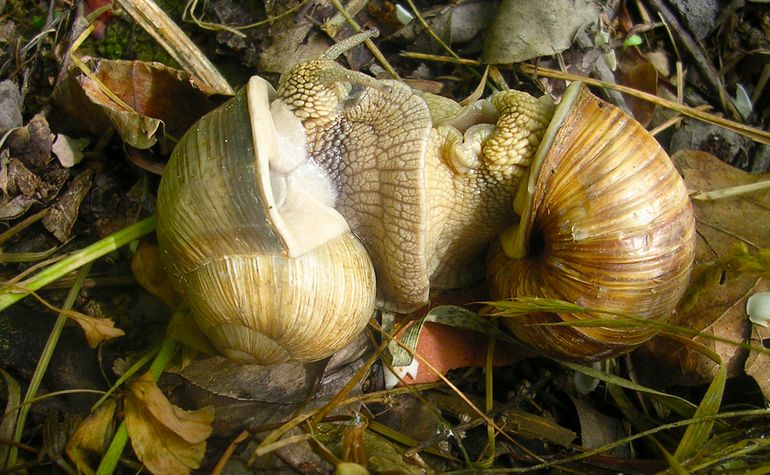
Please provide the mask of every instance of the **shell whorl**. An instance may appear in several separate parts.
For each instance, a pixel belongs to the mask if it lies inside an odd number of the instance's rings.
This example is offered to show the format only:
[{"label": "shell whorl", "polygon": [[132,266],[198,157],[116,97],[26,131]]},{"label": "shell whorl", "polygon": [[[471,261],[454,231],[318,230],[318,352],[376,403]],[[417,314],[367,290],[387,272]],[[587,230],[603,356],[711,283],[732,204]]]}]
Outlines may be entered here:
[{"label": "shell whorl", "polygon": [[[572,86],[556,113],[537,156],[526,185],[531,201],[524,206],[522,218],[516,232],[502,235],[503,244],[491,252],[487,274],[494,299],[522,296],[555,298],[586,306],[657,320],[669,318],[686,289],[694,256],[695,228],[692,208],[682,179],[661,147],[639,124],[616,108],[591,95],[582,84]],[[610,317],[605,314],[585,315],[539,313],[505,321],[516,336],[544,353],[569,359],[601,359],[628,351],[652,336],[657,330],[652,326],[632,328],[557,326],[541,324]],[[524,258],[514,259],[505,254],[517,254],[515,247],[524,247]]]},{"label": "shell whorl", "polygon": [[334,191],[329,189],[326,176],[305,156],[303,128],[292,114],[271,101],[276,94],[265,80],[255,77],[235,97],[197,122],[180,140],[165,171],[158,193],[158,238],[164,265],[178,288],[185,296],[193,317],[219,350],[237,360],[270,364],[292,359],[318,360],[343,347],[361,331],[373,313],[376,286],[373,268],[365,249],[350,232],[345,220],[334,208]]}]

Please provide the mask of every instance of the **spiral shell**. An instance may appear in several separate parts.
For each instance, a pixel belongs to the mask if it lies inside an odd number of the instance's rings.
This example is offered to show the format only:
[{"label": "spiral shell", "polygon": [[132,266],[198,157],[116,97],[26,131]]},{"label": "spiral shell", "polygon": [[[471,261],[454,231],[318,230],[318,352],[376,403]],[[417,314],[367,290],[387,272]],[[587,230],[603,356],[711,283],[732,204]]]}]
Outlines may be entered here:
[{"label": "spiral shell", "polygon": [[292,360],[308,361],[320,359],[343,347],[360,333],[373,313],[376,288],[373,266],[362,244],[351,234],[345,221],[334,208],[334,194],[322,173],[304,155],[304,130],[291,113],[271,103],[276,94],[266,81],[255,77],[234,98],[202,118],[182,138],[172,154],[159,188],[157,231],[163,262],[178,290],[182,292],[198,325],[220,351],[236,360],[269,364]]},{"label": "spiral shell", "polygon": [[[496,299],[523,296],[559,299],[580,305],[656,320],[664,320],[672,314],[686,289],[694,256],[695,226],[692,208],[683,181],[667,155],[642,126],[615,107],[591,95],[585,86],[576,83],[569,88],[557,110],[535,159],[526,188],[531,201],[523,206],[521,222],[516,232],[503,234],[500,244],[491,251],[488,272],[491,292]],[[516,337],[542,352],[556,357],[581,360],[598,360],[626,352],[648,339],[657,332],[654,326],[619,327],[607,326],[555,326],[546,324],[612,317],[605,314],[534,313],[522,318],[509,318],[506,322]],[[522,258],[510,258],[503,249],[515,256],[515,248],[526,249]]]}]

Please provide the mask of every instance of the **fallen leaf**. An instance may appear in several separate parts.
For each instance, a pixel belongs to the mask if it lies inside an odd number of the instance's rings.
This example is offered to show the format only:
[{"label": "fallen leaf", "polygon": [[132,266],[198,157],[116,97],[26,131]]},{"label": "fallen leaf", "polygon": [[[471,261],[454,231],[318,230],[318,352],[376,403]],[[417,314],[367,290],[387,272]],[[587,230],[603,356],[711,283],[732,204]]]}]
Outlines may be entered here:
[{"label": "fallen leaf", "polygon": [[51,132],[47,120],[43,114],[40,113],[32,117],[25,127],[18,129],[11,134],[8,139],[8,144],[11,150],[11,155],[20,160],[27,166],[38,169],[49,163],[52,159],[51,154],[52,145]]},{"label": "fallen leaf", "polygon": [[104,341],[119,337],[125,334],[121,329],[114,327],[115,323],[110,318],[96,317],[88,316],[78,312],[65,312],[66,316],[79,325],[84,332],[87,341],[90,347],[94,348]]},{"label": "fallen leaf", "polygon": [[141,240],[131,260],[131,269],[134,276],[143,288],[151,294],[159,298],[173,311],[177,311],[182,303],[182,297],[173,287],[170,279],[161,264],[160,253],[158,246],[149,243]]},{"label": "fallen leaf", "polygon": [[199,467],[205,453],[206,441],[212,431],[211,424],[214,416],[212,408],[204,408],[193,411],[187,411],[171,404],[153,381],[151,374],[146,373],[131,384],[125,398],[125,420],[132,445],[139,458],[152,474],[187,474],[192,469]]},{"label": "fallen leaf", "polygon": [[18,195],[9,201],[0,205],[0,220],[9,220],[18,218],[27,212],[32,205],[38,202],[35,198],[23,195]]},{"label": "fallen leaf", "polygon": [[[394,371],[406,384],[414,384],[440,381],[442,375],[453,369],[464,367],[477,366],[483,367],[486,363],[490,335],[498,335],[502,338],[496,344],[493,362],[495,366],[509,365],[528,355],[523,351],[519,351],[504,340],[505,334],[487,320],[481,318],[474,312],[452,305],[441,305],[431,309],[423,320],[417,320],[408,324],[395,338],[422,358],[412,358],[410,353],[394,342],[389,345],[388,352],[391,357]],[[388,372],[386,379],[386,386],[393,386],[398,383],[398,379]],[[430,368],[425,362],[429,363],[434,369]]]},{"label": "fallen leaf", "polygon": [[98,82],[84,75],[79,71],[73,71],[54,91],[54,100],[64,113],[79,118],[78,124],[63,125],[83,127],[94,135],[100,135],[111,127],[115,128],[125,144],[141,149],[152,147],[164,133],[179,138],[200,117],[215,106],[217,101],[208,100],[215,93],[187,73],[156,63],[136,61],[99,60],[89,63]]},{"label": "fallen leaf", "polygon": [[[580,425],[581,444],[584,449],[593,449],[610,444],[622,438],[626,435],[626,430],[621,420],[602,413],[590,404],[579,398],[571,396]],[[612,449],[604,454],[626,458],[630,457],[629,445],[623,445]]]},{"label": "fallen leaf", "polygon": [[0,135],[4,134],[9,130],[21,126],[23,121],[22,117],[21,108],[22,101],[18,85],[14,82],[6,79],[0,82]]},{"label": "fallen leaf", "polygon": [[[751,351],[748,356],[745,365],[745,372],[755,380],[759,386],[766,400],[770,400],[770,355],[761,352]],[[767,348],[770,341],[770,328],[753,325],[752,332],[750,341],[751,345],[760,348]]]},{"label": "fallen leaf", "polygon": [[91,188],[95,173],[94,169],[87,169],[78,175],[70,184],[67,190],[59,197],[54,205],[50,207],[50,212],[43,218],[42,222],[43,226],[57,238],[61,242],[66,241],[70,236],[74,225],[79,213],[80,204],[87,195]]},{"label": "fallen leaf", "polygon": [[19,160],[15,158],[11,158],[8,162],[7,167],[7,172],[8,176],[5,191],[11,195],[21,195],[32,198],[36,195],[40,194],[43,188],[43,184],[36,174],[32,172]]},{"label": "fallen leaf", "polygon": [[[657,95],[657,84],[658,76],[655,66],[639,53],[636,48],[630,48],[625,50],[620,63],[619,71],[622,84],[649,93],[653,95]],[[636,120],[646,127],[650,122],[653,116],[655,109],[655,104],[651,102],[642,100],[626,94],[624,97],[626,104]]]},{"label": "fallen leaf", "polygon": [[52,145],[52,152],[57,158],[61,165],[66,168],[69,168],[81,162],[83,158],[83,149],[89,144],[90,140],[88,139],[74,139],[63,134],[57,134]]},{"label": "fallen leaf", "polygon": [[70,437],[66,447],[66,454],[76,466],[79,472],[88,475],[95,473],[90,466],[94,458],[104,453],[114,429],[113,419],[117,405],[115,399],[108,399],[78,425]]}]

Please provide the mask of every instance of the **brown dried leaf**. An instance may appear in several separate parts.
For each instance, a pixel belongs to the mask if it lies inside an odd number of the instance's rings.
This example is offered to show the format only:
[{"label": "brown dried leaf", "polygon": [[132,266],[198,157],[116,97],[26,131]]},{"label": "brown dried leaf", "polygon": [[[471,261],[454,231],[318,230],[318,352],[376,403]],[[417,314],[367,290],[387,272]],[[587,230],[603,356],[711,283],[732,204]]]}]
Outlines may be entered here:
[{"label": "brown dried leaf", "polygon": [[[635,48],[625,50],[619,68],[620,82],[624,85],[649,93],[653,95],[657,95],[657,72],[655,66],[637,52]],[[651,102],[642,100],[632,96],[626,95],[624,98],[626,103],[636,120],[646,127],[649,124],[653,116],[655,108],[655,104]]]},{"label": "brown dried leaf", "polygon": [[212,432],[211,424],[214,416],[212,408],[205,408],[194,411],[186,411],[171,404],[153,381],[150,373],[146,373],[131,384],[125,400],[125,421],[133,447],[139,458],[153,474],[187,474],[191,469],[198,468],[205,452],[206,440]]},{"label": "brown dried leaf", "polygon": [[43,114],[39,113],[32,118],[26,126],[16,131],[9,137],[8,141],[12,156],[18,158],[26,165],[34,169],[38,169],[46,165],[51,159],[52,142],[50,129],[47,120]]},{"label": "brown dried leaf", "polygon": [[94,169],[87,169],[76,177],[71,183],[68,189],[60,196],[55,204],[51,208],[50,212],[42,221],[43,226],[56,237],[61,242],[66,241],[70,236],[74,225],[79,213],[80,204],[87,195],[91,188],[95,173]]},{"label": "brown dried leaf", "polygon": [[78,125],[84,127],[93,134],[100,135],[111,126],[116,129],[126,144],[142,149],[152,147],[165,132],[178,139],[200,117],[215,106],[209,99],[214,92],[185,72],[173,69],[160,64],[138,61],[123,61],[101,60],[93,64],[93,73],[101,84],[77,71],[67,78],[55,91],[54,100],[69,117],[78,117]]},{"label": "brown dried leaf", "polygon": [[7,182],[5,191],[11,195],[21,195],[29,197],[33,197],[43,190],[43,184],[39,178],[33,173],[18,159],[12,157],[7,165]]},{"label": "brown dried leaf", "polygon": [[117,405],[115,400],[109,399],[100,406],[78,425],[68,441],[66,448],[67,455],[76,466],[79,472],[88,475],[95,472],[89,467],[90,457],[101,455],[106,448],[113,431],[113,419]]},{"label": "brown dried leaf", "polygon": [[[412,366],[395,368],[406,384],[417,384],[440,381],[442,375],[453,369],[474,366],[483,367],[486,363],[489,336],[464,328],[454,327],[440,323],[426,322],[421,329],[417,346],[414,352],[434,367],[436,371],[432,370],[418,358],[414,359]],[[495,347],[494,366],[504,366],[512,364],[522,358],[523,353],[515,351],[503,344],[499,344]]]},{"label": "brown dried leaf", "polygon": [[110,318],[93,317],[76,312],[66,312],[67,317],[71,319],[81,327],[84,332],[87,341],[90,347],[94,348],[104,341],[119,337],[125,334],[121,329],[114,327],[115,323]]},{"label": "brown dried leaf", "polygon": [[177,311],[182,302],[182,298],[173,287],[169,277],[161,265],[159,247],[141,240],[132,258],[131,265],[132,272],[139,283],[148,292],[164,301],[172,311]]},{"label": "brown dried leaf", "polygon": [[[737,268],[740,260],[730,257],[736,255],[736,244],[746,244],[751,248],[767,247],[770,242],[770,228],[767,224],[770,205],[770,192],[756,192],[746,195],[712,201],[694,201],[698,234],[696,249],[696,267],[691,282],[690,297],[670,323],[687,327],[736,342],[747,342],[752,327],[746,315],[745,302],[750,294],[768,288],[769,283],[754,273],[740,273]],[[661,336],[650,341],[634,354],[638,368],[650,385],[657,386],[702,384],[711,380],[717,369],[716,363],[679,343]],[[690,193],[715,190],[760,181],[762,176],[752,175],[727,165],[708,153],[697,151],[681,151],[671,157],[682,172]],[[706,337],[696,337],[695,340],[719,354],[728,370],[728,377],[742,373],[746,352],[732,344],[720,342]],[[666,381],[661,381],[660,374],[666,374]]]},{"label": "brown dried leaf", "polygon": [[[755,351],[751,351],[745,363],[745,370],[746,374],[754,378],[766,399],[770,400],[770,355]],[[767,347],[764,342],[770,342],[770,328],[753,325],[750,343],[756,347],[763,348]]]},{"label": "brown dried leaf", "polygon": [[23,195],[19,195],[6,203],[0,204],[0,220],[8,220],[15,219],[26,213],[33,204],[37,203],[37,200],[31,197]]}]

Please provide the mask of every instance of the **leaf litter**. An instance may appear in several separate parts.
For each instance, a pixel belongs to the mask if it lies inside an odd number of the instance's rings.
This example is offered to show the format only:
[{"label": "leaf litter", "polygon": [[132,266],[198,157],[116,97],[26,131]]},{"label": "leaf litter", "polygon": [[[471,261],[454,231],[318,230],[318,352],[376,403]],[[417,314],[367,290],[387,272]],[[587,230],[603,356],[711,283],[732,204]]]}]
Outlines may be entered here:
[{"label": "leaf litter", "polygon": [[[534,358],[528,352],[509,361],[492,356],[510,343],[494,326],[471,325],[485,293],[448,295],[447,302],[464,306],[454,316],[412,325],[396,341],[392,336],[404,323],[383,330],[376,325],[337,362],[276,368],[240,368],[202,355],[211,350],[204,337],[179,323],[184,312],[146,243],[132,250],[133,266],[121,269],[159,298],[156,313],[175,311],[174,334],[190,348],[165,340],[152,368],[169,370],[158,386],[148,374],[130,379],[122,391],[126,428],[137,458],[153,473],[187,473],[204,463],[205,441],[227,440],[243,429],[253,441],[241,449],[222,454],[219,466],[249,462],[258,451],[261,468],[329,467],[416,472],[433,470],[567,467],[580,470],[605,469],[647,471],[725,467],[724,459],[747,469],[767,457],[767,447],[760,442],[769,429],[766,411],[729,411],[733,405],[763,407],[770,383],[764,351],[746,351],[737,342],[763,347],[765,329],[747,322],[745,304],[750,295],[766,290],[767,190],[714,201],[694,201],[699,213],[699,264],[689,298],[675,323],[702,332],[696,339],[674,332],[674,352],[643,349],[600,370]],[[115,225],[90,230],[94,216],[109,216],[108,210],[91,209],[93,191],[105,183],[105,172],[124,156],[140,162],[127,146],[144,150],[142,158],[162,163],[173,144],[196,118],[217,104],[212,92],[172,67],[143,62],[102,60],[82,61],[91,71],[75,70],[58,80],[55,111],[82,127],[70,130],[59,121],[50,129],[46,115],[33,116],[24,127],[21,96],[4,81],[0,115],[9,133],[0,160],[3,221],[12,224],[49,207],[42,232],[57,242],[76,237],[66,250],[83,249]],[[578,71],[663,96],[682,97],[686,80],[699,86],[702,78],[680,77],[659,58],[685,60],[673,46],[650,52],[651,39],[680,38],[697,68],[708,72],[717,50],[709,51],[688,40],[689,30],[701,40],[712,38],[714,26],[729,18],[746,18],[753,6],[725,12],[721,20],[686,17],[685,26],[654,20],[670,14],[661,2],[653,1],[622,10],[616,21],[612,11],[552,32],[562,36],[558,41],[537,24],[535,37],[524,42],[540,48],[526,54],[537,59],[541,73],[555,66]],[[386,34],[378,45],[411,83],[460,98],[469,94],[469,67],[455,68],[432,60],[430,53],[459,51],[465,59],[502,52],[504,46],[478,40],[486,28],[506,39],[491,20],[492,2],[471,2],[439,8],[372,0],[354,16],[357,22],[377,25]],[[207,20],[222,54],[236,55],[235,46],[258,52],[256,45],[267,45],[261,64],[263,71],[280,72],[302,58],[285,52],[324,50],[329,43],[314,23],[340,12],[326,4],[310,11],[299,1],[286,16],[280,10],[263,12],[277,20],[240,31],[216,26],[223,11],[205,8],[195,14]],[[119,423],[110,398],[70,440],[70,459],[82,472],[111,466],[120,428],[112,434],[110,423]],[[740,173],[704,153],[684,152],[676,159],[693,194],[757,182],[763,178]],[[722,82],[705,82],[711,104],[738,121],[736,110],[748,111],[740,130],[760,141],[768,139],[758,131],[768,118],[733,101],[740,93],[724,94],[725,86],[754,80],[729,66]],[[384,389],[382,357],[401,363],[418,360],[431,382]],[[99,240],[96,253],[77,258],[91,260],[112,251],[115,261],[127,263],[129,253],[115,250],[152,229],[150,222],[109,245]],[[765,398],[753,394],[731,403],[729,376],[739,380],[745,373],[754,377]],[[563,84],[540,74],[534,79],[516,78],[524,88],[544,90],[558,97]],[[757,169],[747,158],[756,154],[758,145],[745,141],[721,158]],[[152,195],[152,186],[132,173],[114,192]],[[111,222],[126,223],[153,211],[141,201],[121,200],[133,206]],[[640,121],[661,125],[648,103],[634,104],[625,97],[625,104]],[[414,52],[428,53],[417,66],[393,54],[419,36]],[[605,31],[606,42],[580,42],[582,50],[570,46],[583,31]],[[200,409],[187,411],[171,403],[166,395],[182,393],[193,399]],[[575,372],[591,375],[596,388],[579,394],[574,387]],[[725,425],[720,422],[737,417],[754,428],[738,440],[741,424]],[[369,65],[369,54],[357,52],[347,59],[355,67]],[[144,352],[148,341],[126,341],[123,351]],[[640,384],[622,376],[638,374],[647,365],[654,371]],[[58,137],[85,141],[61,150]],[[29,43],[37,53],[48,37],[44,35]],[[333,30],[350,34],[343,15]],[[284,381],[294,381],[291,401],[278,401],[290,389]],[[732,41],[751,42],[745,30],[734,34]],[[100,344],[100,351],[120,353],[118,346]],[[749,53],[732,61],[752,63],[757,58]],[[620,72],[615,77],[610,58],[620,59]],[[759,82],[752,98],[766,101]],[[53,29],[63,23],[49,14],[46,20]],[[71,258],[61,269],[76,269],[79,261]],[[634,434],[625,438],[617,430],[631,426]],[[226,379],[245,383],[229,389]],[[567,9],[569,20],[584,18]],[[434,348],[425,355],[420,342]],[[437,307],[433,314],[453,313]],[[494,62],[513,63],[511,56]],[[698,449],[711,443],[711,453]],[[605,393],[617,406],[608,406]],[[221,414],[237,409],[228,419]]]}]

